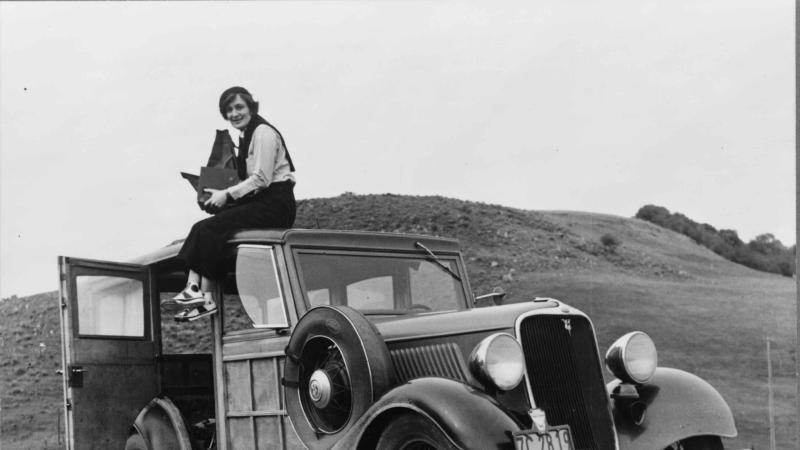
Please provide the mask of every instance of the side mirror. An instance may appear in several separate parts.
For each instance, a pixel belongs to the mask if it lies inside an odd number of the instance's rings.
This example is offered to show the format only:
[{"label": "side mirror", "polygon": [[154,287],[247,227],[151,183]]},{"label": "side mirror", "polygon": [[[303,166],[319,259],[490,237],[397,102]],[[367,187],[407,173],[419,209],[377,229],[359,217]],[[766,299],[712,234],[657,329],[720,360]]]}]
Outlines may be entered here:
[{"label": "side mirror", "polygon": [[495,287],[491,293],[485,294],[478,296],[474,297],[473,305],[477,305],[479,301],[487,300],[491,299],[494,305],[501,305],[506,294],[505,290],[501,287]]}]

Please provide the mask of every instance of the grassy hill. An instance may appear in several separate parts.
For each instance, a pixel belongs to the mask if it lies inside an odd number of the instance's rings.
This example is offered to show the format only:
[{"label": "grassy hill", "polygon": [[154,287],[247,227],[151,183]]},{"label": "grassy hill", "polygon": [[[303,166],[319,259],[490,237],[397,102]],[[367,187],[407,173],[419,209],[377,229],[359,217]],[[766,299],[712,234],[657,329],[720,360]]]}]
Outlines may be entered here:
[{"label": "grassy hill", "polygon": [[[297,227],[413,232],[459,238],[462,245],[473,289],[480,294],[502,285],[511,301],[522,301],[537,296],[553,296],[580,308],[592,317],[602,353],[619,335],[636,328],[652,335],[659,350],[660,365],[681,368],[705,378],[721,392],[735,413],[740,436],[725,443],[730,448],[768,448],[766,337],[771,338],[778,448],[794,448],[794,323],[795,285],[793,279],[762,273],[732,263],[693,243],[689,238],[641,220],[578,212],[537,212],[437,197],[345,194],[335,198],[303,200],[299,205]],[[54,292],[25,298],[0,300],[0,407],[0,442],[3,448],[56,448],[61,392],[60,377],[53,372],[60,367],[57,304]],[[599,242],[603,234],[613,235],[622,244],[613,251]]]}]

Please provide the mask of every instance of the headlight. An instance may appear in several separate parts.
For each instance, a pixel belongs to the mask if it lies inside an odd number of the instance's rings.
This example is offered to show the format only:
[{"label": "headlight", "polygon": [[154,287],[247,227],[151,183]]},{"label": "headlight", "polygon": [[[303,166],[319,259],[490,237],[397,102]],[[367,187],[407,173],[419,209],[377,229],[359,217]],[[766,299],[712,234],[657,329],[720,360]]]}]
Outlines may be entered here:
[{"label": "headlight", "polygon": [[651,338],[646,333],[635,331],[626,334],[613,343],[606,354],[606,365],[609,371],[622,381],[641,384],[649,381],[656,370],[657,364],[657,354],[655,346]]},{"label": "headlight", "polygon": [[524,358],[522,350],[519,344],[511,335],[504,333],[496,333],[485,338],[477,345],[470,356],[469,365],[474,376],[485,383],[490,383],[499,389],[507,391],[516,387],[522,379],[524,372]]}]

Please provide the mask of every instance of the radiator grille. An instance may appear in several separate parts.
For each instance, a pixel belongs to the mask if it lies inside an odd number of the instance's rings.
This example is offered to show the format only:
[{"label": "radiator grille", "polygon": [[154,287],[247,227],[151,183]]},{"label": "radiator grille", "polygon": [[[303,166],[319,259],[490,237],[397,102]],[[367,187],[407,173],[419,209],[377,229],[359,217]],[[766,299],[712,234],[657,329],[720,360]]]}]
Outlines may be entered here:
[{"label": "radiator grille", "polygon": [[449,378],[461,381],[466,381],[463,358],[457,346],[453,343],[446,343],[391,350],[390,354],[394,365],[398,381],[402,382],[421,377],[432,376]]},{"label": "radiator grille", "polygon": [[534,315],[523,319],[520,328],[520,339],[523,345],[532,395],[537,406],[544,410],[550,425],[561,425],[566,424],[570,426],[577,450],[614,448],[614,433],[592,328],[588,320],[582,316],[552,315]]}]

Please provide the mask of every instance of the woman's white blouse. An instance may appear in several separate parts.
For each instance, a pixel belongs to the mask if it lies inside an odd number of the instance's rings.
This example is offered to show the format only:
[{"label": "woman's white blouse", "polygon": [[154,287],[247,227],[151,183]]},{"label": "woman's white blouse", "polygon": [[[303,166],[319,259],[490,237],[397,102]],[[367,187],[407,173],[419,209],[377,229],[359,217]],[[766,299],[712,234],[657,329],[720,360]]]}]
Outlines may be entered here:
[{"label": "woman's white blouse", "polygon": [[[289,163],[286,157],[286,150],[278,134],[269,125],[261,124],[255,129],[250,143],[246,160],[247,172],[248,177],[239,183],[226,189],[235,200],[253,192],[257,192],[264,189],[274,182],[290,181],[295,182],[294,174],[290,169]],[[241,133],[235,133],[229,129],[233,142],[237,147]],[[237,148],[237,153],[242,150]]]}]

